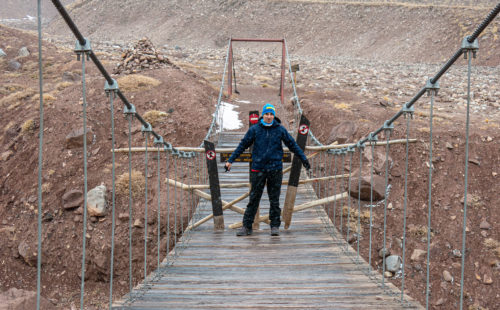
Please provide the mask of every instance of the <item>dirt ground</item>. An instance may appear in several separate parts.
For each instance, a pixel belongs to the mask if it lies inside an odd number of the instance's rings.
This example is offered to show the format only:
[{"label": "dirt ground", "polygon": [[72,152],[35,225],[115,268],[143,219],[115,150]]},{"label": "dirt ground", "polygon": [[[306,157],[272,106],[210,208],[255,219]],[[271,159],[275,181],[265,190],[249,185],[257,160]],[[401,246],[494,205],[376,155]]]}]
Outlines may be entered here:
[{"label": "dirt ground", "polygon": [[[0,106],[5,112],[0,114],[0,162],[0,262],[0,292],[13,287],[32,291],[36,289],[36,270],[32,254],[26,262],[19,253],[20,245],[32,253],[36,247],[37,220],[38,114],[38,77],[36,36],[0,25],[0,47],[9,55],[0,59]],[[63,209],[62,196],[70,190],[83,188],[83,153],[81,148],[66,148],[66,136],[73,130],[82,128],[82,97],[80,83],[82,68],[71,50],[62,46],[53,46],[47,43],[44,47],[44,84],[45,98],[43,184],[43,245],[42,295],[64,310],[79,303],[82,234],[83,228],[81,208]],[[468,309],[500,309],[500,223],[498,187],[500,126],[497,119],[491,119],[487,113],[478,113],[471,116],[469,179],[468,192],[465,304]],[[431,244],[431,309],[456,309],[458,305],[461,260],[453,250],[461,250],[463,211],[465,146],[465,107],[444,110],[439,106],[434,115]],[[218,86],[206,81],[204,77],[174,66],[140,72],[160,82],[155,86],[145,83],[140,90],[124,91],[140,113],[152,110],[166,112],[154,128],[175,146],[198,146],[206,134],[218,95]],[[429,158],[429,125],[428,98],[424,97],[418,103],[423,107],[411,123],[411,137],[418,140],[410,146],[408,185],[409,191],[407,217],[408,221],[405,292],[425,305],[426,260],[410,261],[414,249],[426,250]],[[375,103],[363,104],[359,94],[347,89],[325,92],[320,89],[298,88],[305,114],[312,122],[311,128],[320,141],[327,141],[332,128],[342,121],[353,120],[358,128],[353,138],[358,139],[380,126],[382,121],[392,116],[400,107]],[[103,91],[104,80],[91,63],[87,69],[88,127],[93,128],[89,145],[88,189],[103,183],[111,189],[111,146],[109,102]],[[85,299],[89,308],[101,309],[107,304],[109,289],[109,241],[111,233],[111,215],[89,218],[88,264]],[[387,213],[387,234],[388,246],[393,254],[403,255],[399,244],[403,236],[404,145],[393,145],[390,154],[393,162],[389,177],[392,208]],[[116,237],[114,298],[120,298],[128,289],[128,218],[117,219]],[[374,208],[372,266],[382,270],[378,250],[382,248],[384,205]],[[141,280],[143,269],[143,243],[144,227],[133,227],[134,284]],[[123,105],[116,100],[116,147],[127,147],[127,122],[122,115]],[[155,158],[152,154],[148,176],[150,213],[156,214]],[[156,221],[149,223],[151,240],[148,270],[156,266]],[[276,95],[273,89],[241,87],[242,97],[253,90],[257,101]],[[368,261],[368,222],[362,221],[363,234],[360,245],[362,256]],[[145,144],[138,123],[133,122],[132,146]],[[117,155],[117,177],[128,171],[127,155]],[[133,220],[144,218],[144,203],[139,199],[133,203]],[[126,195],[117,196],[117,214],[128,212],[128,199]],[[400,119],[390,138],[405,138],[404,120]],[[98,56],[111,73],[114,63],[107,52],[99,52]],[[161,225],[161,251],[166,251],[166,231],[175,229]],[[494,33],[489,33],[486,45],[497,51]],[[25,45],[31,52],[30,56],[18,57],[16,52]],[[498,65],[498,55],[489,53],[486,64]],[[142,167],[143,157],[133,155],[133,166]],[[15,70],[9,69],[9,60],[17,60],[22,68]],[[454,279],[451,283],[443,279],[443,270],[448,270]],[[315,46],[305,46],[297,50],[304,54],[313,51]],[[361,52],[368,47],[360,44],[358,57],[367,56]],[[240,119],[247,119],[246,111],[240,108]],[[474,26],[472,22],[461,28],[465,32]],[[446,44],[452,51],[455,47],[450,38]],[[183,31],[177,27],[171,38]],[[210,36],[213,46],[219,37]],[[400,286],[401,278],[390,280]],[[286,108],[291,112],[292,107],[286,99]],[[183,204],[185,215],[190,205]],[[194,43],[199,38],[187,37]],[[167,164],[160,169],[166,174]],[[185,179],[191,174],[185,173],[181,175]],[[449,56],[449,51],[445,49],[443,55]],[[318,194],[326,190],[317,188]],[[320,168],[317,173],[326,173]]]}]

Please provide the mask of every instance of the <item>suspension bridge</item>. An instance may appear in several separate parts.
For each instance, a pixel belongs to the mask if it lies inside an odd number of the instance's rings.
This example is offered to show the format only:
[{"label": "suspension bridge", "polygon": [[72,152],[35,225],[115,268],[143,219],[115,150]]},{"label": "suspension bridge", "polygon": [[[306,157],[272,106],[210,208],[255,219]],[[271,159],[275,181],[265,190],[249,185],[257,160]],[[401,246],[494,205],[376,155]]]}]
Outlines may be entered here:
[{"label": "suspension bridge", "polygon": [[[405,244],[408,225],[406,215],[408,204],[407,178],[408,174],[408,154],[412,143],[410,126],[416,102],[427,93],[430,99],[429,162],[433,160],[433,106],[439,87],[439,80],[458,59],[465,56],[468,61],[467,113],[465,138],[469,136],[470,75],[472,62],[479,48],[478,38],[482,32],[500,12],[500,2],[470,36],[464,38],[456,52],[393,117],[355,143],[340,145],[323,145],[308,128],[304,132],[304,115],[296,89],[286,41],[282,39],[263,41],[282,46],[280,97],[280,111],[287,111],[285,99],[285,82],[289,74],[293,111],[281,116],[291,125],[287,129],[299,139],[302,133],[310,142],[304,148],[313,165],[312,174],[307,174],[291,162],[285,165],[281,200],[285,227],[280,236],[270,236],[267,223],[268,202],[264,194],[253,236],[237,238],[232,229],[240,225],[249,190],[248,177],[248,162],[234,163],[231,173],[223,173],[221,155],[232,151],[245,132],[223,131],[222,100],[231,100],[234,76],[232,43],[256,39],[229,39],[217,105],[212,122],[203,143],[194,147],[176,147],[164,140],[140,114],[108,73],[59,0],[51,0],[76,38],[76,52],[82,64],[83,121],[86,130],[86,111],[85,64],[91,59],[106,80],[104,91],[109,99],[112,120],[114,116],[114,100],[118,97],[124,105],[124,110],[129,122],[129,145],[125,150],[115,149],[114,122],[112,121],[113,169],[112,222],[109,309],[358,309],[366,306],[375,309],[429,309],[431,249],[431,229],[427,229],[425,306],[407,295],[405,289],[405,265],[408,261]],[[115,212],[115,152],[128,152],[130,177],[132,151],[145,153],[146,176],[148,152],[157,152],[158,168],[161,160],[167,160],[167,175],[157,174],[158,190],[167,197],[168,218],[160,218],[161,202],[158,198],[158,232],[162,222],[167,224],[167,240],[175,240],[173,247],[168,241],[166,253],[160,253],[160,231],[158,235],[157,269],[148,271],[144,264],[144,280],[136,286],[132,274],[132,249],[129,248],[129,293],[121,298],[113,299]],[[390,188],[388,172],[391,147],[394,143],[404,144],[406,152],[403,217],[402,255],[389,267],[386,220]],[[368,198],[362,198],[362,177],[353,173],[356,168],[363,168],[363,154],[368,147],[372,152],[376,146],[385,149],[384,189],[377,205],[383,208],[383,239],[381,249],[372,248],[373,209],[375,205],[373,155],[369,168]],[[42,217],[42,165],[44,153],[39,152],[38,226],[37,307],[39,310],[42,261],[41,225]],[[461,269],[459,304],[463,308],[464,267],[466,260],[466,243],[468,148],[468,139],[464,161],[465,177]],[[132,121],[141,122],[145,140],[144,148],[132,148],[130,130]],[[86,238],[83,237],[80,308],[85,309],[85,272]],[[84,193],[83,236],[86,235],[87,219],[86,140],[84,137]],[[405,117],[405,138],[391,141],[395,121]],[[428,172],[428,228],[432,226],[432,164]],[[40,151],[43,145],[43,96],[40,96]],[[362,218],[361,200],[370,200],[369,217]],[[360,247],[362,239],[367,240],[368,257],[362,258]],[[39,52],[41,48],[40,0],[38,1]],[[40,93],[43,94],[42,56],[40,51]],[[401,278],[401,285],[396,286],[387,279],[393,276]],[[132,222],[132,198],[129,202],[129,232]],[[379,268],[373,268],[375,260],[380,260]],[[146,226],[144,256],[148,239]],[[361,230],[361,221],[366,221],[365,230]],[[149,142],[155,146],[148,150]],[[294,181],[292,175],[301,177]]]}]

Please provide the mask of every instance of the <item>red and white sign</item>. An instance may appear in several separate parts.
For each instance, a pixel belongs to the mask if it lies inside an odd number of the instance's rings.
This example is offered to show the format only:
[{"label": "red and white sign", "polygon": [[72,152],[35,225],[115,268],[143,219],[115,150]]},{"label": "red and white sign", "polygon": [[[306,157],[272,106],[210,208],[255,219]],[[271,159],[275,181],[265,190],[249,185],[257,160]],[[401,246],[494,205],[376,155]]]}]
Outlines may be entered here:
[{"label": "red and white sign", "polygon": [[206,152],[206,156],[208,160],[214,160],[216,158],[216,154],[213,150],[209,150]]},{"label": "red and white sign", "polygon": [[250,124],[255,124],[257,123],[259,118],[258,114],[250,114],[249,117]]},{"label": "red and white sign", "polygon": [[303,135],[306,135],[309,131],[309,127],[307,125],[303,124],[299,126],[299,133]]}]

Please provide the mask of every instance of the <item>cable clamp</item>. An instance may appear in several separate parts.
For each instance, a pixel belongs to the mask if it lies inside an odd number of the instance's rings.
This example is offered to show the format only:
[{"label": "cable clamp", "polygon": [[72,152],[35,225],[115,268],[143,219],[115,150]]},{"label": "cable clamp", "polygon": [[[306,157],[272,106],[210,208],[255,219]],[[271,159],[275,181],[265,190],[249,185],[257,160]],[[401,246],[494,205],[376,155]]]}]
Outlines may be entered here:
[{"label": "cable clamp", "polygon": [[409,107],[406,105],[409,103],[407,103],[403,106],[402,111],[405,119],[406,118],[409,116],[412,120],[413,119],[414,113],[415,110],[413,106]]},{"label": "cable clamp", "polygon": [[174,148],[173,149],[172,147],[171,152],[173,156],[178,156],[180,155],[180,151]]},{"label": "cable clamp", "polygon": [[427,80],[425,88],[426,88],[427,92],[428,95],[432,94],[437,95],[438,93],[439,87],[440,89],[439,82],[437,81],[434,83],[431,82],[431,79],[430,79],[428,80]]},{"label": "cable clamp", "polygon": [[164,142],[166,152],[167,151],[172,151],[173,147],[172,146],[169,142]]},{"label": "cable clamp", "polygon": [[345,148],[340,149],[338,152],[340,155],[346,155],[347,153],[347,149]]},{"label": "cable clamp", "polygon": [[153,131],[152,128],[151,124],[146,122],[147,125],[143,125],[141,129],[141,132],[144,134],[142,135],[147,134],[148,134],[152,132]]},{"label": "cable clamp", "polygon": [[111,85],[107,82],[109,81],[105,81],[105,86],[104,88],[105,92],[109,98],[110,93],[114,93],[115,94],[117,93],[119,89],[117,81],[114,79],[112,79],[112,83]]},{"label": "cable clamp", "polygon": [[461,48],[464,53],[464,58],[467,59],[467,54],[468,51],[472,51],[473,57],[474,58],[476,58],[477,51],[479,48],[478,41],[477,37],[472,43],[467,40],[471,37],[469,36],[468,36],[464,38],[462,42]]},{"label": "cable clamp", "polygon": [[375,136],[373,132],[369,133],[369,134],[367,138],[368,141],[374,142],[378,141],[378,138],[376,134]]},{"label": "cable clamp", "polygon": [[132,115],[136,114],[136,110],[134,105],[132,103],[130,108],[129,109],[126,105],[123,112],[123,113],[127,115]]},{"label": "cable clamp", "polygon": [[362,142],[358,141],[355,146],[357,148],[361,151],[362,150],[366,147],[365,143],[360,143]]},{"label": "cable clamp", "polygon": [[161,136],[157,137],[159,138],[155,137],[154,140],[153,144],[157,146],[163,145],[164,143],[163,137]]},{"label": "cable clamp", "polygon": [[349,152],[354,153],[355,151],[355,145],[351,145],[353,146],[348,146],[347,148],[347,152]]},{"label": "cable clamp", "polygon": [[392,132],[394,128],[394,126],[392,123],[390,124],[389,124],[387,119],[384,123],[383,127],[382,127],[385,133],[389,132],[387,131]]},{"label": "cable clamp", "polygon": [[83,54],[86,55],[88,61],[89,59],[89,55],[92,50],[91,47],[90,40],[86,38],[84,38],[85,42],[85,44],[83,45],[77,40],[75,44],[75,48],[74,51],[77,55],[77,59],[79,62],[81,58],[79,57]]}]

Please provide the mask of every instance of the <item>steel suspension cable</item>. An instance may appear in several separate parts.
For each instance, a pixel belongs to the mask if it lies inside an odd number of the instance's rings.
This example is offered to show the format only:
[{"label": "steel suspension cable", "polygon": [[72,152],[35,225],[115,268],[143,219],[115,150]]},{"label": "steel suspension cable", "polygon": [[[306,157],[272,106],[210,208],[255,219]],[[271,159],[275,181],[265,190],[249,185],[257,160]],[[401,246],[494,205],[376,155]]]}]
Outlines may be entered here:
[{"label": "steel suspension cable", "polygon": [[409,141],[410,125],[410,121],[413,116],[412,112],[410,111],[405,113],[405,117],[407,118],[406,135],[405,160],[405,167],[404,190],[404,197],[403,220],[403,237],[402,270],[402,278],[401,299],[402,303],[404,298],[405,274],[405,266],[406,244],[406,238],[407,216],[407,212],[408,190],[408,172],[409,150]]},{"label": "steel suspension cable", "polygon": [[387,219],[387,207],[389,196],[388,198],[388,193],[387,189],[389,184],[388,185],[389,163],[389,144],[391,129],[385,129],[386,139],[386,153],[385,182],[384,193],[385,191],[384,208],[384,221],[383,244],[383,262],[382,283],[382,287],[385,287],[385,282],[386,258],[388,251],[386,247],[386,241]]},{"label": "steel suspension cable", "polygon": [[[347,227],[347,233],[346,238],[347,242],[346,245],[346,251],[349,246],[350,225],[351,208],[352,206],[351,196],[347,197],[348,203]],[[351,192],[351,188],[352,164],[354,150],[350,148],[348,149],[349,155],[349,169],[348,186],[348,190],[349,196]]]},{"label": "steel suspension cable", "polygon": [[[170,230],[170,187],[167,183],[167,194],[166,203],[167,209],[166,211],[167,215],[166,236],[167,241],[166,248],[166,255],[167,261],[166,259],[167,266],[169,262],[170,242],[170,237],[171,239]],[[166,172],[167,178],[171,179],[170,178],[170,171],[169,166],[170,168],[169,161],[169,153],[166,153],[166,164],[167,162]],[[160,235],[160,228],[159,226],[159,230],[158,234]]]},{"label": "steel suspension cable", "polygon": [[157,272],[159,272],[160,265],[160,261],[161,235],[161,175],[160,171],[161,161],[160,145],[158,143],[157,148],[157,197],[158,195],[157,204]]},{"label": "steel suspension cable", "polygon": [[[177,187],[174,187],[174,246],[176,246],[177,242],[177,235],[178,231],[177,230],[177,202],[178,204],[177,195]],[[174,178],[176,181],[178,180],[177,175],[178,177],[177,170],[177,156],[175,156],[174,159]],[[176,257],[177,254],[178,253],[174,253]]]},{"label": "steel suspension cable", "polygon": [[145,131],[144,137],[145,135],[145,204],[144,225],[144,281],[146,280],[147,276],[147,239],[148,217],[148,139],[149,133]]},{"label": "steel suspension cable", "polygon": [[[335,228],[336,214],[336,209],[337,201],[335,198],[333,208],[333,222]],[[337,175],[337,154],[335,151],[334,156],[334,175]],[[333,180],[334,185],[333,190],[333,195],[336,195],[337,193],[337,183],[335,177]]]},{"label": "steel suspension cable", "polygon": [[115,201],[116,195],[115,176],[116,172],[115,149],[115,139],[114,108],[114,104],[115,92],[110,92],[108,93],[110,100],[111,128],[112,144],[112,199],[112,217],[111,246],[110,269],[110,282],[109,305],[109,310],[113,309],[112,308],[112,302],[114,267],[114,260],[115,238],[115,229],[116,225],[115,210],[116,203]]},{"label": "steel suspension cable", "polygon": [[467,90],[467,100],[466,123],[466,135],[465,156],[464,197],[464,212],[463,219],[462,242],[461,272],[460,293],[460,310],[464,309],[463,308],[463,298],[464,276],[465,263],[466,249],[466,232],[467,210],[468,205],[467,202],[468,180],[469,160],[469,140],[470,118],[470,112],[471,90],[471,65],[472,51],[470,50],[467,52],[468,60]]},{"label": "steel suspension cable", "polygon": [[[341,197],[339,201],[340,203],[340,211],[341,209],[340,216],[340,233],[342,237],[343,231],[343,218],[344,212],[343,214],[344,203],[344,199]],[[341,158],[341,172],[340,172],[343,176],[344,172],[345,158],[345,153],[342,149],[341,151],[342,153],[340,154]],[[342,192],[344,189],[344,178],[342,177],[340,183],[341,181],[339,193],[343,193]]]},{"label": "steel suspension cable", "polygon": [[374,160],[375,154],[374,147],[375,145],[372,140],[371,147],[371,158],[370,179],[370,195],[369,216],[370,214],[369,223],[369,272],[371,276],[372,266],[371,264],[372,260],[372,238],[373,216],[373,184]]},{"label": "steel suspension cable", "polygon": [[[183,215],[183,204],[184,200],[183,190],[180,190],[179,209],[180,207],[180,220],[179,218],[181,237],[183,234],[183,226],[184,222]],[[183,169],[184,171],[184,166],[182,162],[182,157],[180,160],[180,171],[181,175],[179,176],[182,180],[182,183],[185,183],[185,181],[183,177],[184,176]]]},{"label": "steel suspension cable", "polygon": [[360,165],[359,165],[358,188],[358,209],[357,228],[357,261],[359,264],[360,260],[360,249],[361,227],[361,188],[362,174],[364,146],[363,145],[358,143],[357,148],[358,146],[360,160],[359,158],[359,161]]},{"label": "steel suspension cable", "polygon": [[86,75],[85,65],[86,55],[83,54],[81,58],[82,60],[82,85],[83,107],[83,126],[84,130],[83,141],[84,180],[84,204],[83,219],[82,254],[81,283],[80,304],[80,308],[83,310],[84,300],[85,267],[86,250],[86,246],[87,218],[87,156],[87,109],[86,90],[86,86],[85,73]]},{"label": "steel suspension cable", "polygon": [[433,162],[432,164],[433,154],[433,114],[435,90],[429,90],[431,98],[430,111],[430,128],[429,157],[429,168],[428,191],[428,216],[427,239],[427,263],[426,286],[426,309],[429,309],[429,305],[430,285],[429,281],[430,275],[430,248],[431,230],[431,226],[432,186]]},{"label": "steel suspension cable", "polygon": [[41,8],[41,0],[37,0],[37,13],[38,35],[38,52],[39,86],[39,127],[39,139],[38,162],[38,188],[37,192],[38,198],[37,233],[37,286],[36,305],[36,309],[40,310],[41,282],[41,272],[42,250],[42,182],[43,160],[43,145],[44,123],[43,86],[43,74],[42,51],[42,41]]},{"label": "steel suspension cable", "polygon": [[127,114],[128,124],[128,163],[129,181],[128,185],[129,195],[129,203],[128,207],[129,215],[128,227],[129,235],[129,291],[131,295],[132,289],[133,285],[132,284],[133,280],[132,269],[132,202],[132,167],[131,160],[132,156],[131,151],[131,124],[133,116],[132,114]]}]

